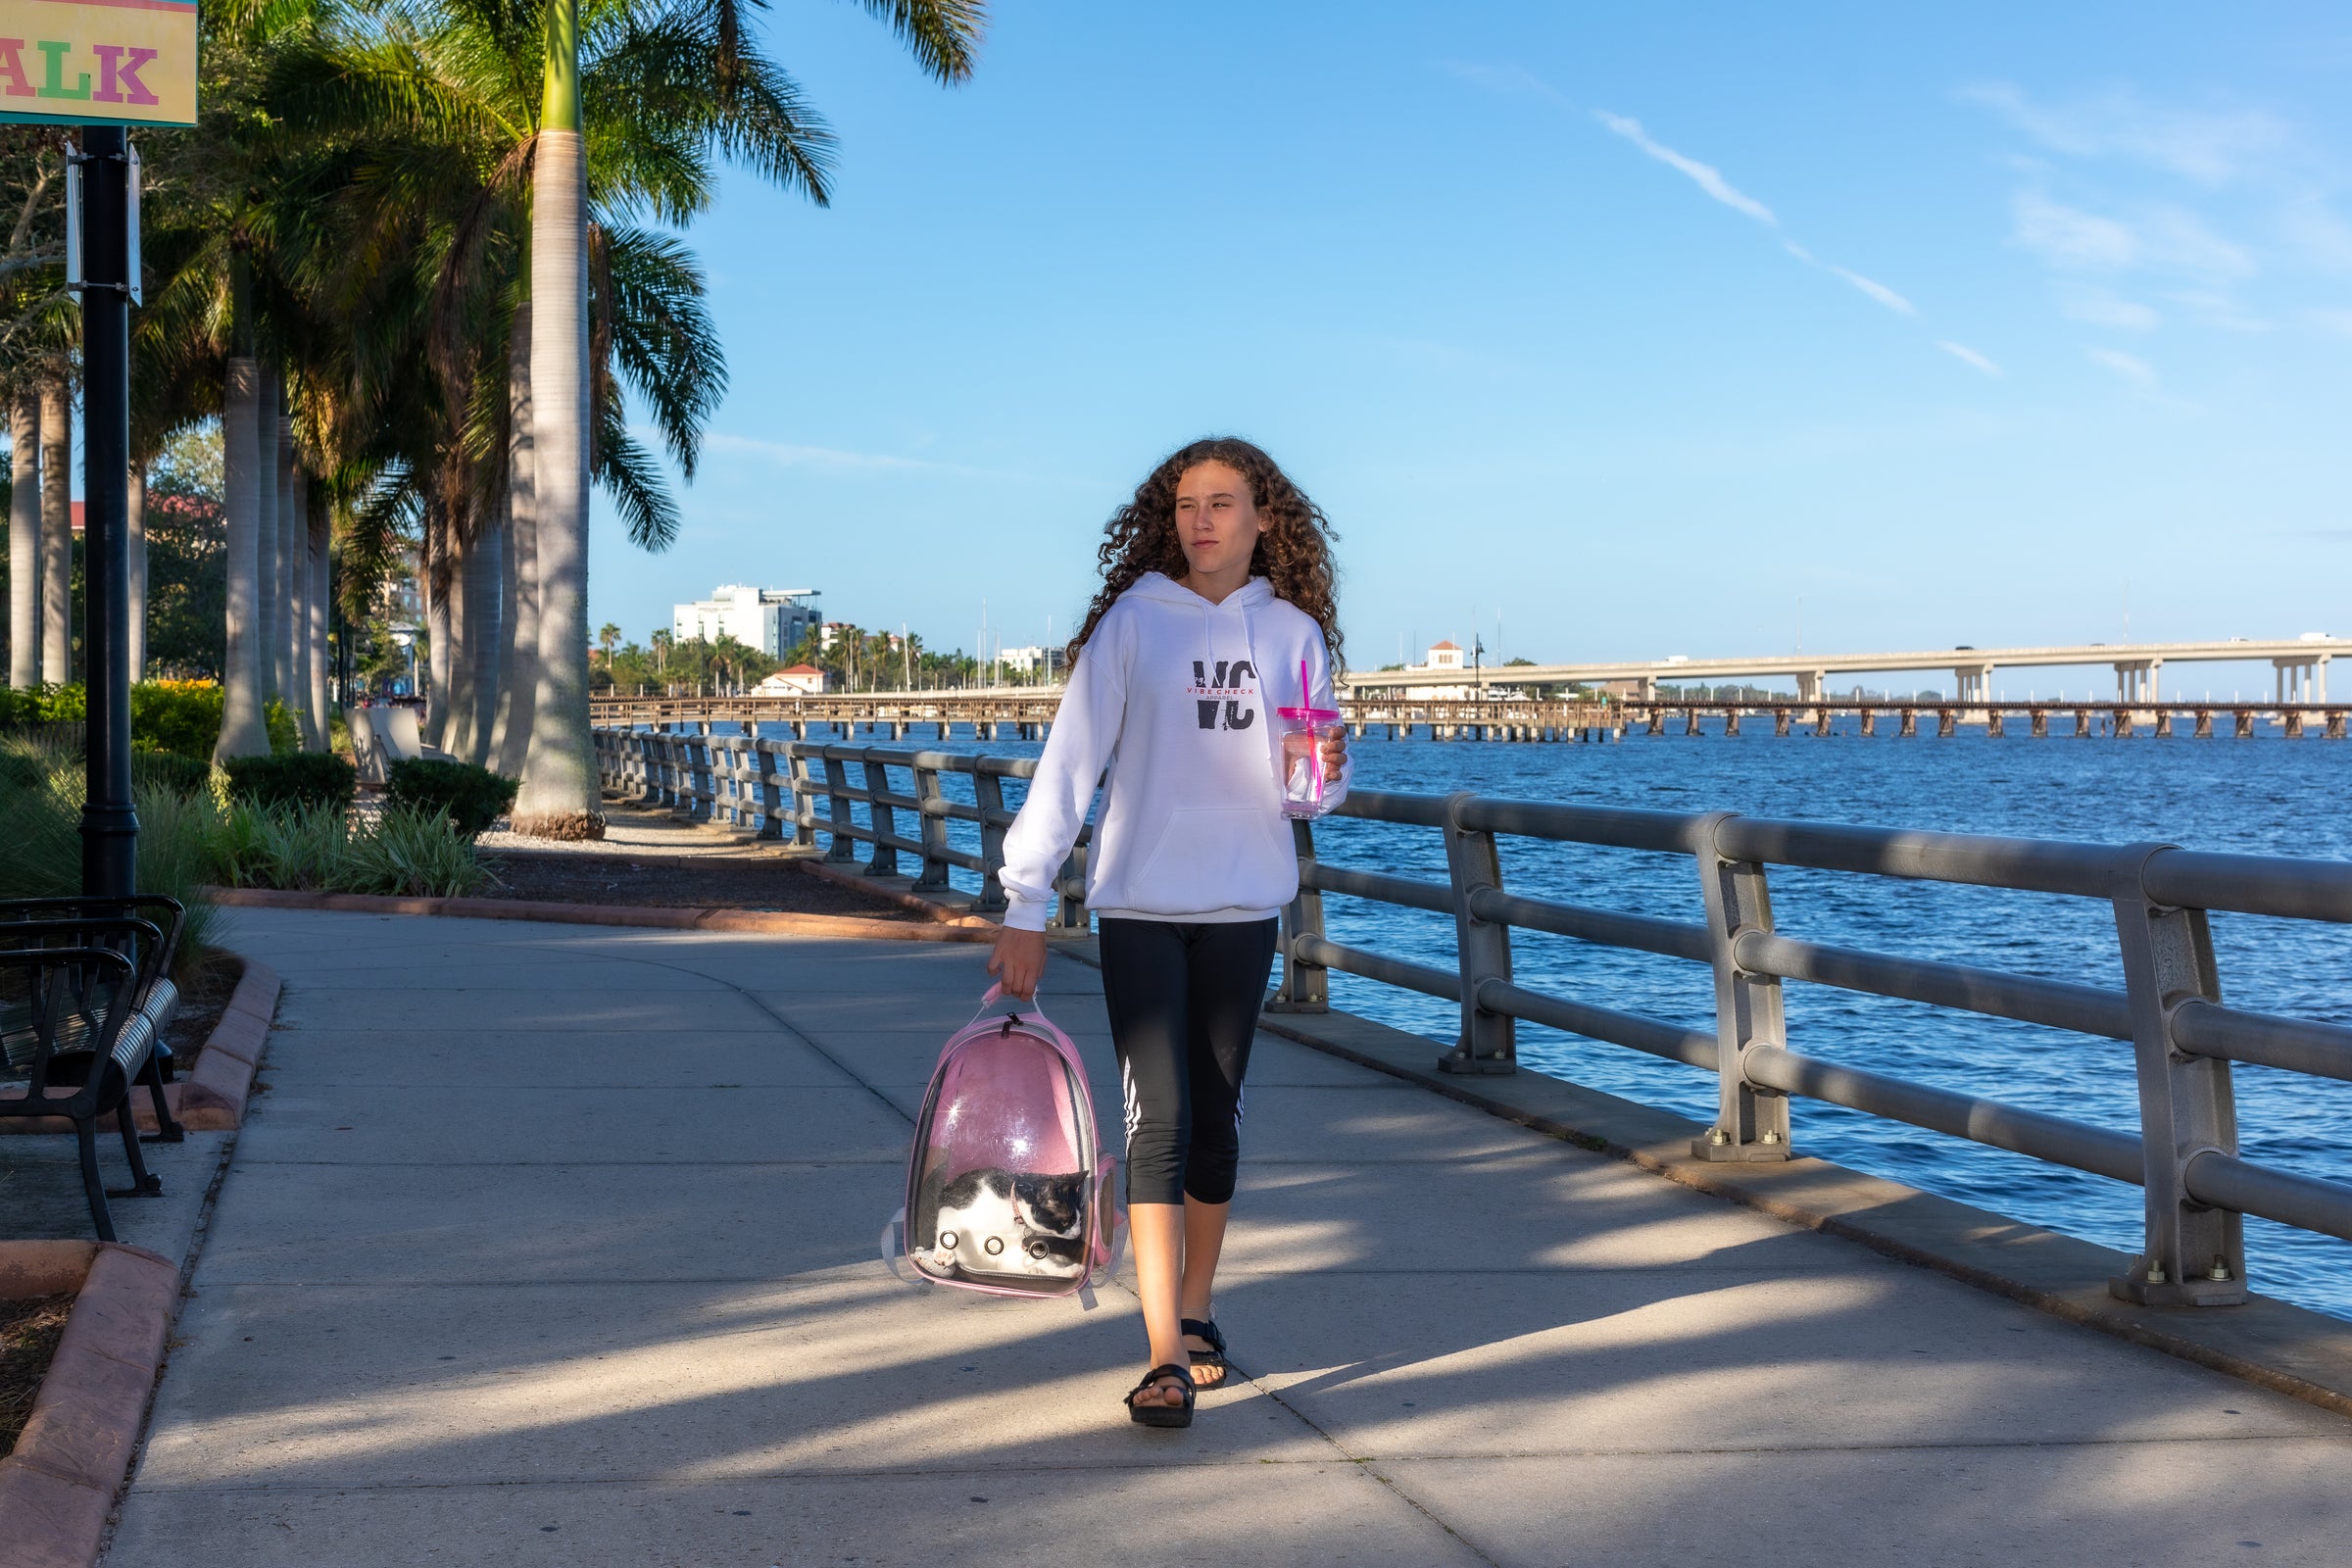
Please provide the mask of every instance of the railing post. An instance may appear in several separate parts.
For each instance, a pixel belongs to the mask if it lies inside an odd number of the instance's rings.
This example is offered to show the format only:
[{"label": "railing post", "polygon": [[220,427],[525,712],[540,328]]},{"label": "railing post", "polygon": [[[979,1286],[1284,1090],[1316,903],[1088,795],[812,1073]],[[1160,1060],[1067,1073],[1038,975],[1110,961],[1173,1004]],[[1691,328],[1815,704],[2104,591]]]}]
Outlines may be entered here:
[{"label": "railing post", "polygon": [[682,762],[684,742],[674,730],[664,729],[661,736],[662,777],[661,805],[674,811],[679,802],[679,783],[683,771]]},{"label": "railing post", "polygon": [[1455,1049],[1438,1058],[1438,1067],[1445,1072],[1495,1075],[1515,1073],[1515,1018],[1486,1009],[1477,1002],[1481,984],[1490,978],[1509,982],[1512,973],[1508,924],[1480,918],[1471,908],[1472,894],[1484,888],[1501,889],[1502,877],[1494,834],[1468,828],[1462,820],[1465,807],[1476,798],[1471,792],[1457,792],[1447,798],[1444,833],[1457,935],[1457,958],[1461,983],[1460,1033]]},{"label": "railing post", "polygon": [[1747,1053],[1758,1047],[1785,1048],[1786,1036],[1780,979],[1741,970],[1735,956],[1738,940],[1748,932],[1771,933],[1773,922],[1765,867],[1761,862],[1728,860],[1717,848],[1718,828],[1736,813],[1720,812],[1706,814],[1695,824],[1693,846],[1702,887],[1716,993],[1719,1109],[1716,1125],[1691,1145],[1694,1157],[1716,1161],[1781,1161],[1789,1157],[1790,1128],[1788,1098],[1778,1092],[1751,1084],[1743,1068]]},{"label": "railing post", "polygon": [[[1091,929],[1091,911],[1083,897],[1087,864],[1091,857],[1091,849],[1082,836],[1082,841],[1065,859],[1055,876],[1054,911],[1049,923],[1050,932],[1061,935],[1084,935]],[[1063,884],[1074,883],[1083,891],[1076,896],[1063,891]]]},{"label": "railing post", "polygon": [[2126,1275],[2108,1282],[2113,1297],[2148,1305],[2231,1305],[2247,1299],[2241,1214],[2197,1204],[2186,1192],[2185,1171],[2194,1157],[2209,1151],[2235,1155],[2237,1137],[2230,1064],[2226,1058],[2180,1052],[2172,1042],[2173,1017],[2184,1002],[2222,1000],[2206,910],[2164,906],[2146,897],[2142,875],[2147,860],[2168,846],[2140,845],[2122,853],[2114,881],[2114,905],[2132,1029],[2144,1161],[2145,1248]]},{"label": "railing post", "polygon": [[921,872],[911,889],[916,892],[935,893],[950,891],[948,821],[945,814],[934,814],[945,802],[938,769],[918,764],[913,768],[916,798],[922,805],[919,821],[919,837],[924,849]]},{"label": "railing post", "polygon": [[852,805],[845,792],[849,787],[845,761],[831,754],[830,747],[825,747],[823,759],[830,804],[831,842],[824,858],[829,862],[847,862],[856,858],[856,842],[850,830],[854,827]]},{"label": "railing post", "polygon": [[975,797],[981,818],[980,827],[981,857],[983,863],[981,891],[971,907],[974,912],[1000,912],[1007,906],[999,874],[1002,869],[1005,825],[991,818],[1004,810],[1002,777],[986,767],[987,759],[983,759],[974,773]]},{"label": "railing post", "polygon": [[797,741],[783,744],[789,771],[788,778],[792,803],[792,842],[795,847],[813,847],[815,842],[814,819],[819,791],[809,766],[805,745]]},{"label": "railing post", "polygon": [[875,835],[870,856],[862,870],[868,876],[898,875],[897,849],[883,841],[883,835],[896,835],[895,810],[881,803],[879,797],[890,793],[887,765],[868,755],[862,762],[862,772],[868,796],[869,820]]},{"label": "railing post", "polygon": [[755,808],[758,813],[757,836],[762,840],[782,838],[783,813],[786,808],[786,790],[780,786],[776,752],[777,742],[762,739],[752,742],[757,780],[754,789]]},{"label": "railing post", "polygon": [[[1307,886],[1303,873],[1298,895],[1281,913],[1282,983],[1266,1005],[1266,1011],[1286,1013],[1324,1013],[1328,1011],[1328,969],[1304,963],[1296,956],[1299,938],[1309,936],[1320,938],[1326,935],[1320,891]],[[1316,861],[1310,822],[1295,818],[1290,824],[1302,873]]]}]

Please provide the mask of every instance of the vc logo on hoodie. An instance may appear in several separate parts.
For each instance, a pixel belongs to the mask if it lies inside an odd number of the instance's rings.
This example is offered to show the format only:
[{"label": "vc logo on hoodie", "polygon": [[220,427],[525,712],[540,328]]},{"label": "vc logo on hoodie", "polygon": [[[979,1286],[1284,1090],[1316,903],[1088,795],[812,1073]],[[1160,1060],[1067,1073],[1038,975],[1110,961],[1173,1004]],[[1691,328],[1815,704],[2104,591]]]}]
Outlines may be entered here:
[{"label": "vc logo on hoodie", "polygon": [[1243,684],[1245,675],[1253,679],[1256,672],[1250,660],[1214,662],[1214,681],[1209,680],[1210,667],[1204,661],[1192,661],[1193,682],[1190,691],[1197,701],[1199,727],[1204,731],[1218,728],[1221,708],[1224,729],[1241,730],[1250,727],[1256,715],[1254,706],[1245,708],[1239,699],[1254,696],[1254,686]]}]

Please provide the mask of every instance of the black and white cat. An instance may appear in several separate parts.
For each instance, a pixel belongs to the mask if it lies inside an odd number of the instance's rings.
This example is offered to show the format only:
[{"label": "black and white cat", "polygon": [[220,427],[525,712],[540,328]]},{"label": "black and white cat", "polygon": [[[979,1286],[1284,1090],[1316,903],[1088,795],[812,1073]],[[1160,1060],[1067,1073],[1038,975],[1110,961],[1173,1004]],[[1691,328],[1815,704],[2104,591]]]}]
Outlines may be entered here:
[{"label": "black and white cat", "polygon": [[941,1187],[931,1207],[935,1222],[933,1246],[915,1250],[916,1260],[938,1275],[959,1266],[966,1272],[1072,1277],[1084,1270],[1084,1178],[1076,1174],[1056,1175],[1011,1172],[991,1166],[971,1171]]}]

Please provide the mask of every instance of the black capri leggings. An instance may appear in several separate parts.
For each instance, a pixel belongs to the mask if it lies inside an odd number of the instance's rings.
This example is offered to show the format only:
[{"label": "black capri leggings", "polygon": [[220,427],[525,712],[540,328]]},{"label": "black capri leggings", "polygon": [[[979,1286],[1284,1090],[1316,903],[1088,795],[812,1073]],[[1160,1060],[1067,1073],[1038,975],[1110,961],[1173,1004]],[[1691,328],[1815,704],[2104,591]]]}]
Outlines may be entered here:
[{"label": "black capri leggings", "polygon": [[1237,1180],[1244,1078],[1270,973],[1278,927],[1276,918],[1237,923],[1190,923],[1129,918],[1101,919],[1099,945],[1111,1032],[1121,1070],[1127,1149],[1128,1202],[1177,1204],[1187,1196],[1209,1204],[1231,1201]]}]

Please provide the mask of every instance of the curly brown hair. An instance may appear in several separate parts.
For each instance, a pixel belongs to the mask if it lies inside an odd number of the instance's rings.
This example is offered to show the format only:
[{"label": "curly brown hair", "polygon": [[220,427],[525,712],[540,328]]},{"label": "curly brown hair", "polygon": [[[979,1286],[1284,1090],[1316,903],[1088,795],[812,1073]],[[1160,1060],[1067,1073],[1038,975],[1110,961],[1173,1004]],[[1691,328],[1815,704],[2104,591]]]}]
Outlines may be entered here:
[{"label": "curly brown hair", "polygon": [[1244,475],[1264,529],[1253,550],[1250,573],[1267,577],[1274,594],[1310,615],[1320,626],[1336,673],[1344,667],[1343,639],[1337,616],[1335,568],[1330,545],[1339,536],[1324,514],[1257,445],[1235,437],[1212,437],[1188,443],[1163,460],[1110,518],[1098,554],[1103,580],[1064,655],[1071,668],[1102,616],[1118,598],[1147,572],[1157,571],[1180,581],[1189,569],[1175,527],[1176,493],[1184,472],[1206,463],[1221,463]]}]

